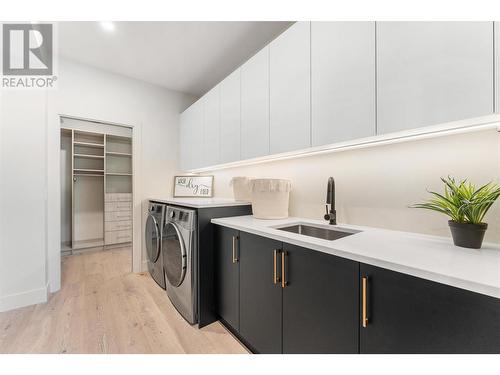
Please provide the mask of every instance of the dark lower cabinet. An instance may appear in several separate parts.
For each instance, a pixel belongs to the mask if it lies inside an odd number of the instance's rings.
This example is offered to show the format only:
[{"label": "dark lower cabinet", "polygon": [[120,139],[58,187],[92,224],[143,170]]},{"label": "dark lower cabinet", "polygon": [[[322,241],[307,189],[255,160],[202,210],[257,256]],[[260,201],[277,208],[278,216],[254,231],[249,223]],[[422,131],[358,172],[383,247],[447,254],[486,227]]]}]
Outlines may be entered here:
[{"label": "dark lower cabinet", "polygon": [[363,322],[363,306],[366,306],[367,324],[360,328],[360,353],[500,353],[500,300],[490,297],[373,266],[360,264],[360,275],[367,278],[365,299],[360,292],[360,322]]},{"label": "dark lower cabinet", "polygon": [[282,353],[282,289],[280,284],[274,284],[273,280],[274,266],[274,250],[281,250],[282,243],[274,240],[242,232],[240,232],[240,323],[239,335],[252,351],[259,353]]},{"label": "dark lower cabinet", "polygon": [[285,278],[287,283],[283,291],[283,353],[315,353],[319,354],[330,353],[358,353],[359,301],[359,263],[345,259],[296,246],[284,243],[283,248],[285,255]]},{"label": "dark lower cabinet", "polygon": [[225,324],[255,353],[478,353],[500,353],[500,299],[495,298],[377,267],[364,264],[251,234],[217,226],[214,232],[216,311]]},{"label": "dark lower cabinet", "polygon": [[215,295],[215,305],[216,313],[233,329],[239,331],[239,275],[238,240],[239,232],[229,228],[219,226],[215,226],[214,231]]}]

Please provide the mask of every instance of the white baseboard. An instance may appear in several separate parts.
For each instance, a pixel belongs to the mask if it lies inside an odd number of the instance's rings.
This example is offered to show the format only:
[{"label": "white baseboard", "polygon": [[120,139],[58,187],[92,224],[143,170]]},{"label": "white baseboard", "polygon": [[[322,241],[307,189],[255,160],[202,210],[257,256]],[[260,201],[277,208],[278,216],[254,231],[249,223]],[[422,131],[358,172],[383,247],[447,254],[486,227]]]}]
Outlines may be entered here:
[{"label": "white baseboard", "polygon": [[24,292],[0,297],[0,312],[7,311],[23,307],[40,303],[45,303],[48,299],[48,284],[44,287]]},{"label": "white baseboard", "polygon": [[56,280],[56,282],[50,283],[47,287],[47,291],[48,295],[51,294],[58,292],[61,288],[61,280],[59,279],[60,280]]}]

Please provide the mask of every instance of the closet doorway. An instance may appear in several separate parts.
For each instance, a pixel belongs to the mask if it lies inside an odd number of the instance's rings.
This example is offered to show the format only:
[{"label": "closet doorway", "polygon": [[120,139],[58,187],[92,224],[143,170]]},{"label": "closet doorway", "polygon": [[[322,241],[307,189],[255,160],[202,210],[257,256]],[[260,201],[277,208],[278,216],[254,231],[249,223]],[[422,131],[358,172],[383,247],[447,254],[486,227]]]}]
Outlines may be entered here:
[{"label": "closet doorway", "polygon": [[61,203],[61,256],[115,249],[122,249],[130,252],[126,255],[130,260],[130,271],[132,267],[133,214],[133,165],[132,128],[101,122],[84,120],[67,117],[60,117],[61,142],[60,149]]}]

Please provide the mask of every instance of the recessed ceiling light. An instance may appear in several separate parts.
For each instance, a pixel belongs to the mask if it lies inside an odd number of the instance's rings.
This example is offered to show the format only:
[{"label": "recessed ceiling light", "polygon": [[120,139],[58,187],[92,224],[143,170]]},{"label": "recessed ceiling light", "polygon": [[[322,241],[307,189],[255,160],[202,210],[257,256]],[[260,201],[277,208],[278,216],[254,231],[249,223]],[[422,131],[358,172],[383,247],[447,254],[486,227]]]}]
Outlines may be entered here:
[{"label": "recessed ceiling light", "polygon": [[101,22],[100,23],[102,28],[106,31],[110,32],[115,30],[115,24],[113,22],[107,21],[103,21]]}]

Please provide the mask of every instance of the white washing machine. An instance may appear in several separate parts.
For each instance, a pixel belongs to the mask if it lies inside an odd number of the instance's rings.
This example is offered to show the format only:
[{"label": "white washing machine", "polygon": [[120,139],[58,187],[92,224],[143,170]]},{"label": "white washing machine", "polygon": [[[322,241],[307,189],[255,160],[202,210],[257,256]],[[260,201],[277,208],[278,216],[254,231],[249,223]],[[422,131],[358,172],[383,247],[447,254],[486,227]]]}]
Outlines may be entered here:
[{"label": "white washing machine", "polygon": [[196,261],[197,257],[197,226],[196,211],[180,207],[172,206],[167,206],[166,218],[163,232],[162,251],[167,294],[171,301],[178,311],[190,324],[194,324],[198,322],[197,313],[197,267]]},{"label": "white washing machine", "polygon": [[166,210],[167,206],[165,204],[150,202],[148,212],[145,229],[145,237],[148,262],[148,268],[149,272],[158,285],[164,289],[165,289],[165,276],[163,268],[162,247],[163,238],[162,237],[162,228],[164,228]]}]

